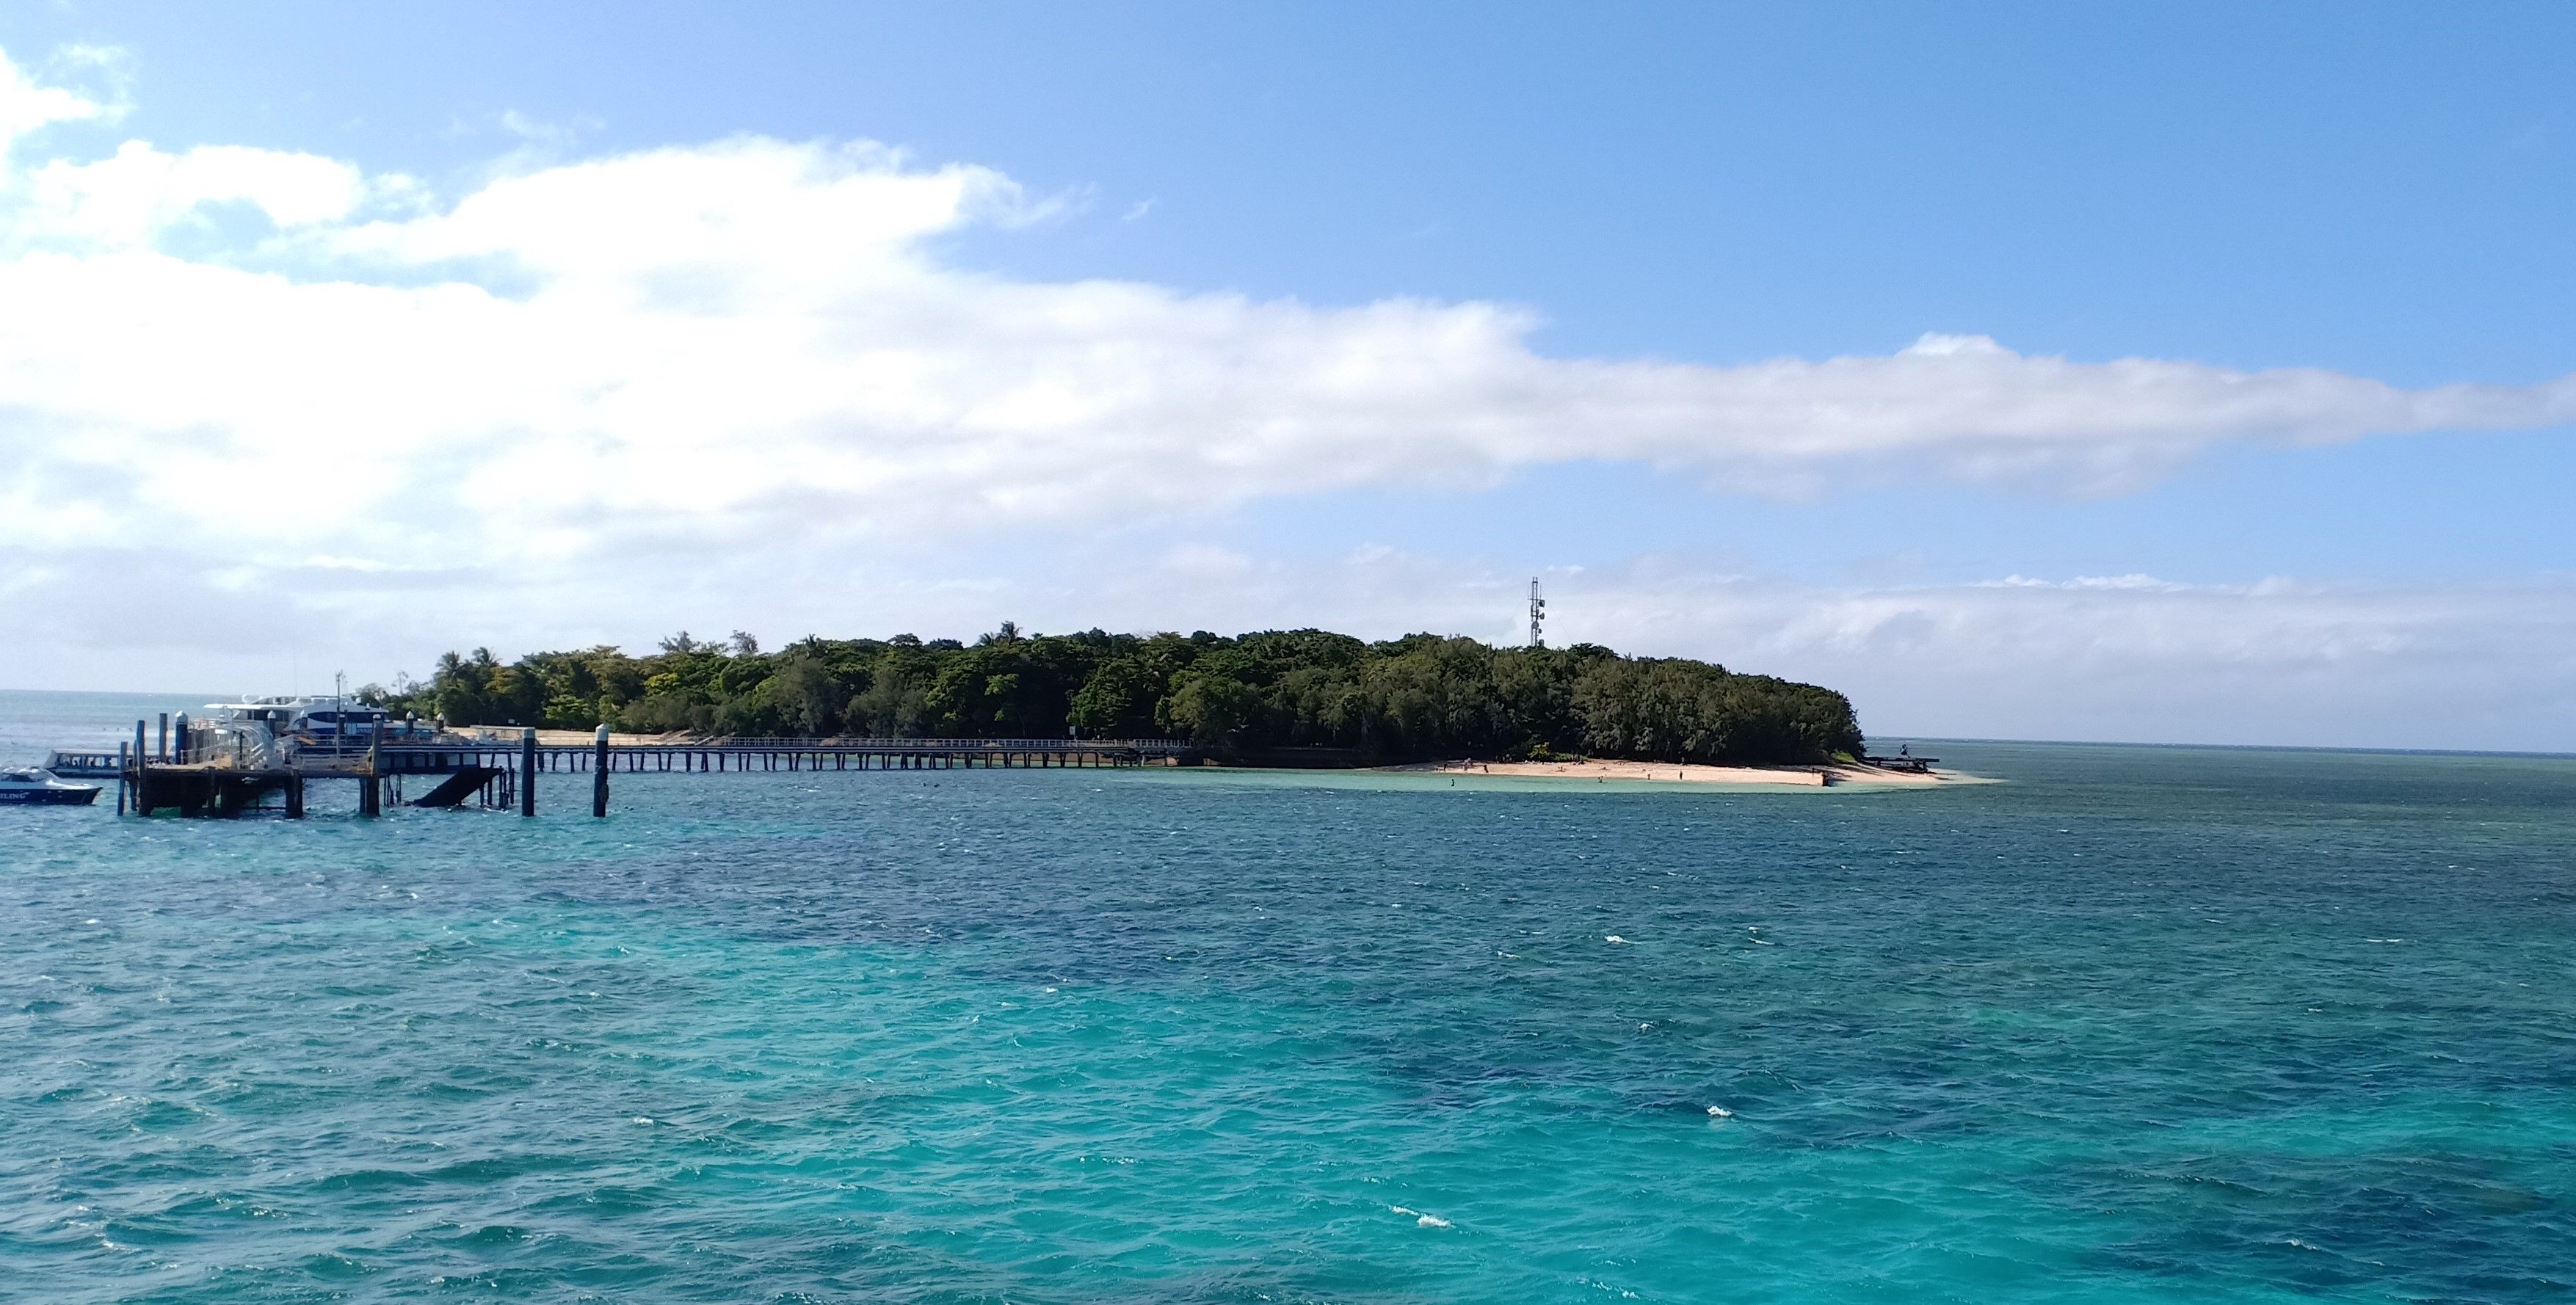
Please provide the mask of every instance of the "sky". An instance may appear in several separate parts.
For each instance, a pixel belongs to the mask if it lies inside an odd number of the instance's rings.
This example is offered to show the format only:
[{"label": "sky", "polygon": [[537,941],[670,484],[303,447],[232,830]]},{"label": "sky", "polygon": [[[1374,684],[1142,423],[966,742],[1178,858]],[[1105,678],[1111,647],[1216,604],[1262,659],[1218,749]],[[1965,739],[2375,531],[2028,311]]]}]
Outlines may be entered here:
[{"label": "sky", "polygon": [[279,691],[421,673],[447,648],[647,647],[667,633],[971,636],[989,629],[1436,631],[1518,641],[1531,577],[1549,593],[1548,636],[1828,683],[1850,694],[1871,734],[2576,751],[2576,260],[2576,10],[2544,5],[948,5],[199,6],[59,0],[0,9],[0,519],[17,565],[0,573],[0,688]]}]

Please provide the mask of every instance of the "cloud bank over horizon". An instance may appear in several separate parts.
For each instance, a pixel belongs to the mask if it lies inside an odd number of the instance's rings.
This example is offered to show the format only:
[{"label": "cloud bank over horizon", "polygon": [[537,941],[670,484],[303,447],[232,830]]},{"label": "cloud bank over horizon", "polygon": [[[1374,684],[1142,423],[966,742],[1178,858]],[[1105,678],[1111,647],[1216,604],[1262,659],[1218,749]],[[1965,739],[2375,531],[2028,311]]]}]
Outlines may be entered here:
[{"label": "cloud bank over horizon", "polygon": [[[1981,335],[1932,333],[1891,354],[1739,363],[1546,357],[1530,345],[1539,318],[1517,305],[1396,298],[1340,307],[1112,280],[1034,281],[958,267],[944,251],[961,232],[1051,222],[1059,205],[984,167],[920,164],[886,145],[751,137],[557,162],[509,161],[459,195],[315,154],[227,144],[166,151],[139,140],[75,152],[59,142],[114,120],[113,105],[35,80],[0,57],[0,509],[31,561],[0,584],[1,646],[53,684],[79,680],[67,649],[208,667],[283,616],[340,654],[383,651],[385,637],[559,644],[687,623],[708,604],[835,633],[904,612],[999,619],[1003,601],[1157,625],[1212,624],[1263,573],[1286,585],[1250,624],[1342,619],[1378,635],[1430,620],[1475,567],[1454,561],[1420,570],[1411,594],[1345,602],[1346,573],[1142,567],[1155,585],[1123,596],[961,573],[922,548],[924,538],[1017,536],[1060,549],[1154,520],[1181,534],[1256,501],[1377,488],[1471,493],[1566,463],[1635,463],[1728,491],[1793,497],[1926,476],[2082,495],[2133,489],[2223,445],[2328,445],[2380,434],[2549,427],[2576,417],[2576,382],[2412,389],[2319,369],[2238,370],[2171,358],[2082,361],[2021,354]],[[2422,652],[2426,595],[2390,592],[2356,606],[2307,590],[2185,607],[2154,588],[2052,589],[2055,617],[2161,636],[2157,664],[2222,664],[2249,633],[2368,658]],[[1672,581],[1605,591],[1604,636],[1665,642],[1752,639],[1791,674],[1827,676],[1837,617],[1880,598]],[[1932,649],[1989,656],[2035,601],[2004,585],[1924,601]],[[1746,605],[1764,624],[1690,626],[1654,606],[1697,591]],[[870,612],[828,621],[813,597],[865,577],[879,590]],[[2278,613],[2342,611],[2324,626]]]}]

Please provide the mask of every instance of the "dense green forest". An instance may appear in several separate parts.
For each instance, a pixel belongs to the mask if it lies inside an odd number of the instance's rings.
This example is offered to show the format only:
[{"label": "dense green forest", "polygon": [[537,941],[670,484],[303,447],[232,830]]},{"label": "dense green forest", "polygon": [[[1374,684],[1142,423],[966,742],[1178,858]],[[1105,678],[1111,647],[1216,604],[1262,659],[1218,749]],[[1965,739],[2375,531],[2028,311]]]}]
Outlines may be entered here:
[{"label": "dense green forest", "polygon": [[1826,689],[1684,659],[1626,658],[1602,647],[1496,648],[1468,639],[1420,634],[1375,644],[1318,629],[1219,635],[1024,635],[1008,624],[970,645],[953,639],[807,640],[767,653],[747,634],[716,644],[677,634],[641,658],[610,647],[532,654],[502,665],[487,650],[443,656],[431,681],[372,692],[377,702],[458,725],[529,725],[746,736],[804,736],[1184,738],[1221,757],[1254,758],[1292,748],[1336,748],[1365,761],[1570,755],[1744,763],[1812,763],[1861,752],[1862,737],[1848,700]]}]

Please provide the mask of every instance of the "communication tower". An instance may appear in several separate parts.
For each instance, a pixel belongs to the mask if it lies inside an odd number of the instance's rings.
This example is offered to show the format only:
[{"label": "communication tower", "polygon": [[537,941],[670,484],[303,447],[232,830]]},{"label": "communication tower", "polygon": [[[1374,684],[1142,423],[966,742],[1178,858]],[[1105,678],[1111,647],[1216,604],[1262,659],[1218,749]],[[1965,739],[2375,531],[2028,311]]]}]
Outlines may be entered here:
[{"label": "communication tower", "polygon": [[1529,643],[1532,648],[1543,648],[1542,627],[1545,604],[1538,579],[1534,577],[1530,582],[1529,599]]}]

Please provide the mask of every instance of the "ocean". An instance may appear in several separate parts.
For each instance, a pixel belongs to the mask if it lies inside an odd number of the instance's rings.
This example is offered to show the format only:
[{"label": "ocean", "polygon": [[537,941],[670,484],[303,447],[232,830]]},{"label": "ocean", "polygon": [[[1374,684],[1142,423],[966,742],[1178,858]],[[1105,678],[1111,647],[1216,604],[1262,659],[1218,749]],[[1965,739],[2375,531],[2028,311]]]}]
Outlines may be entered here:
[{"label": "ocean", "polygon": [[[399,810],[370,822],[327,793],[306,822],[117,820],[110,807],[0,810],[0,1299],[51,1302],[589,1301],[1214,1302],[2567,1301],[2576,1278],[2576,759],[1947,742],[1917,749],[2003,783],[1925,791],[1791,793],[1204,771],[971,771],[617,776],[612,819],[586,817],[587,776],[541,779],[544,816]],[[117,735],[138,715],[203,701],[0,693],[0,761]]]}]

